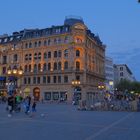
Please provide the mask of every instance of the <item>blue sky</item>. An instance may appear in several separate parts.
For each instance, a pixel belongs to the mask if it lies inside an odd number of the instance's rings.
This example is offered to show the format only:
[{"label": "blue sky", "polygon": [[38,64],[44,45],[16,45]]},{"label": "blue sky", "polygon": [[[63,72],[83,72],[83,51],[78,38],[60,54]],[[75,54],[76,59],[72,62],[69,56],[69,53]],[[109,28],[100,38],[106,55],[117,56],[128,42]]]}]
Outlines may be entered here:
[{"label": "blue sky", "polygon": [[108,56],[112,57],[115,63],[126,63],[133,73],[136,79],[140,81],[140,58],[139,60],[140,54],[140,5],[137,1],[139,0],[68,0],[11,0],[0,0],[0,34],[6,33],[11,34],[12,32],[21,30],[25,28],[44,28],[49,27],[53,25],[62,25],[64,20],[65,16],[71,15],[75,15],[83,17],[85,23],[92,32],[99,35],[104,44],[107,46],[106,53]]}]

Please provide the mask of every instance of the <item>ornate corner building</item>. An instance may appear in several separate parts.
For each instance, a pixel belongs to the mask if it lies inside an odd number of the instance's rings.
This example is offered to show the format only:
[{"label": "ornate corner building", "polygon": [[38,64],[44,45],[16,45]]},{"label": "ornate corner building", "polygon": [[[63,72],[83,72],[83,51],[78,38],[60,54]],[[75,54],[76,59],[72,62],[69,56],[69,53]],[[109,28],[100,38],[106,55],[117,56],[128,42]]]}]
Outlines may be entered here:
[{"label": "ornate corner building", "polygon": [[[53,26],[49,28],[41,29],[25,29],[19,32],[15,32],[11,35],[6,35],[0,36],[0,70],[1,78],[7,80],[4,80],[5,83],[8,79],[7,70],[10,65],[11,68],[15,66],[19,67],[22,66],[24,73],[21,79],[21,93],[25,96],[29,94],[33,96],[38,100],[43,98],[44,100],[51,101],[55,101],[66,100],[70,102],[75,98],[78,100],[84,100],[91,97],[93,93],[98,92],[97,88],[100,83],[104,83],[105,77],[105,45],[103,45],[98,36],[97,36],[88,29],[81,18],[67,17],[65,18],[64,25],[60,26]],[[0,80],[1,84],[4,84],[2,80]]]}]

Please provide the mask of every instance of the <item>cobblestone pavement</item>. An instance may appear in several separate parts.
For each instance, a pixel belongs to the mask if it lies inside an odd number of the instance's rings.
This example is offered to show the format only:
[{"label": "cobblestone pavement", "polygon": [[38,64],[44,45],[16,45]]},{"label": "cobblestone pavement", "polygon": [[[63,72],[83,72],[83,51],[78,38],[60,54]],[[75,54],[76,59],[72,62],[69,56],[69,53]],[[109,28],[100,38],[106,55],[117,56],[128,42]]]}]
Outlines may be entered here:
[{"label": "cobblestone pavement", "polygon": [[20,113],[14,113],[10,119],[7,115],[8,114],[5,109],[6,106],[4,104],[0,104],[0,140],[140,140],[140,112],[122,112],[100,111],[78,111],[75,106],[63,104],[37,104],[37,111],[34,117],[30,118],[29,116],[24,114],[24,110]]}]

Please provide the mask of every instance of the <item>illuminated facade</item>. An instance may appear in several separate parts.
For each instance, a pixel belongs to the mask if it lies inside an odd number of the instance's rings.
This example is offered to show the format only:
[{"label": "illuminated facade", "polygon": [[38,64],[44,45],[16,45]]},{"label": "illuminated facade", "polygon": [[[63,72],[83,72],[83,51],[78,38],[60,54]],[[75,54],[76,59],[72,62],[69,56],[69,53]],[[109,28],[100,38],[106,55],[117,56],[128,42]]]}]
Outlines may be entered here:
[{"label": "illuminated facade", "polygon": [[[104,82],[105,78],[105,67],[104,69],[105,61],[105,47],[100,40],[99,37],[94,35],[85,25],[82,19],[80,18],[67,17],[65,20],[64,25],[60,26],[52,26],[51,28],[41,29],[25,29],[19,32],[15,32],[10,36],[4,35],[0,37],[0,57],[1,75],[6,77],[7,70],[9,66],[13,67],[15,65],[18,67],[22,66],[24,73],[22,77],[22,83],[21,87],[23,96],[30,94],[39,100],[43,98],[48,101],[53,101],[66,100],[70,102],[74,99],[72,98],[75,92],[77,96],[77,100],[82,99],[84,100],[91,97],[93,93],[97,92],[97,88],[99,84]],[[72,84],[72,80],[77,80],[77,84]]]}]

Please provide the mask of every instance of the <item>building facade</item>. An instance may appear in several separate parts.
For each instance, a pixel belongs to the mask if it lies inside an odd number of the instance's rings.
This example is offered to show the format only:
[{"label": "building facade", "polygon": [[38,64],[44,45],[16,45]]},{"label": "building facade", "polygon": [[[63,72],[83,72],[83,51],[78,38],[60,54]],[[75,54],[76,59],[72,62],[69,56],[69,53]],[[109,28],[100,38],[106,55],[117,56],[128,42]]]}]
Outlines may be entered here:
[{"label": "building facade", "polygon": [[105,57],[105,77],[106,81],[105,82],[106,86],[106,90],[109,90],[110,91],[114,89],[114,70],[113,63],[113,59],[109,57]]},{"label": "building facade", "polygon": [[129,68],[126,64],[117,64],[119,65],[115,64],[114,67],[114,80],[116,85],[120,80],[121,80],[125,79],[133,82],[134,80],[135,82],[135,78],[133,74]]},{"label": "building facade", "polygon": [[11,36],[5,35],[0,37],[0,56],[1,76],[8,78],[7,74],[7,70],[9,66],[13,68],[14,66],[23,68],[24,72],[23,76],[21,78],[21,90],[20,92],[25,96],[29,94],[34,97],[38,100],[43,99],[50,101],[57,101],[61,99],[71,101],[76,97],[76,100],[89,98],[94,92],[98,92],[97,88],[99,84],[104,82],[105,78],[105,47],[100,40],[99,37],[94,35],[86,26],[81,18],[67,17],[64,22],[64,25],[60,26],[53,26],[49,28],[41,29],[25,29],[18,32],[14,32]]}]

